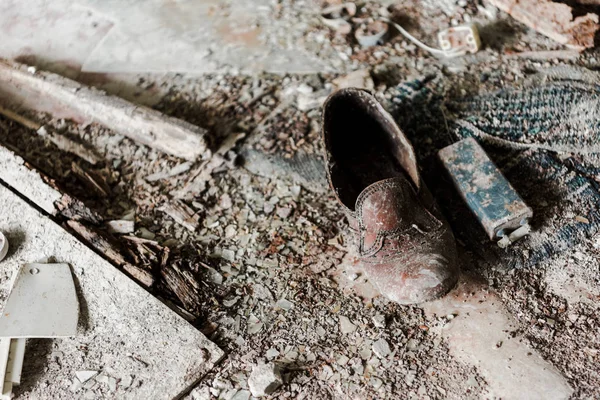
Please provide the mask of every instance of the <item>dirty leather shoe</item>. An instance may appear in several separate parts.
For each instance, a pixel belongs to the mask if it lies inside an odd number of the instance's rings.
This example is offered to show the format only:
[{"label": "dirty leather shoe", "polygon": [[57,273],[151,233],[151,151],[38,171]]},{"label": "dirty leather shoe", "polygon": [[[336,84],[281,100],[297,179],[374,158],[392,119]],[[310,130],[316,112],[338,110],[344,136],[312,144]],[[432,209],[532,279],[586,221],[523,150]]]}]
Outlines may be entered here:
[{"label": "dirty leather shoe", "polygon": [[441,214],[430,193],[420,178],[413,148],[392,118],[371,94],[359,89],[347,88],[332,94],[324,104],[322,132],[325,144],[328,178],[337,199],[343,207],[355,237],[362,265],[371,282],[387,297],[393,301],[403,304],[419,303],[437,298],[448,292],[457,283],[458,271],[455,240],[448,224]]}]

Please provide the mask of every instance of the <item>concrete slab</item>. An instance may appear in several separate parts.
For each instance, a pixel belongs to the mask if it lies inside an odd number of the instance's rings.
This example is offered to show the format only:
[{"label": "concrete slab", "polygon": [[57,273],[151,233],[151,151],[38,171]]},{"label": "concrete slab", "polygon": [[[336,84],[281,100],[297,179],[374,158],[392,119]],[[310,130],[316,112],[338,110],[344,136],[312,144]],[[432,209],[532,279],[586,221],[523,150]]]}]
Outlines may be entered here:
[{"label": "concrete slab", "polygon": [[0,44],[0,58],[19,58],[60,73],[73,69],[89,72],[116,73],[146,72],[221,73],[226,71],[248,73],[270,72],[277,73],[300,73],[333,72],[341,68],[341,58],[327,39],[330,30],[319,22],[317,15],[321,5],[315,1],[280,3],[264,0],[254,0],[250,2],[206,0],[197,1],[133,0],[79,0],[75,2],[34,0],[23,2],[9,0],[0,5],[0,33],[4,39]]},{"label": "concrete slab", "polygon": [[[79,325],[79,335],[73,338],[29,340],[21,385],[14,390],[17,398],[37,398],[70,399],[75,398],[170,399],[179,397],[204,376],[223,357],[223,352],[201,333],[60,227],[4,186],[0,186],[0,208],[2,212],[0,227],[11,243],[11,250],[0,266],[0,299],[5,303],[10,285],[11,277],[21,264],[46,260],[70,264],[73,273],[81,309]],[[76,377],[76,372],[84,370],[101,371],[97,377],[83,385]]]},{"label": "concrete slab", "polygon": [[484,283],[463,274],[456,288],[443,298],[423,305],[424,312],[431,317],[450,317],[448,323],[441,332],[443,337],[447,340],[451,355],[467,364],[475,366],[486,379],[493,398],[515,399],[566,400],[573,394],[573,390],[558,369],[545,359],[536,351],[523,342],[522,337],[513,333],[517,331],[519,324],[504,308],[498,295]]}]

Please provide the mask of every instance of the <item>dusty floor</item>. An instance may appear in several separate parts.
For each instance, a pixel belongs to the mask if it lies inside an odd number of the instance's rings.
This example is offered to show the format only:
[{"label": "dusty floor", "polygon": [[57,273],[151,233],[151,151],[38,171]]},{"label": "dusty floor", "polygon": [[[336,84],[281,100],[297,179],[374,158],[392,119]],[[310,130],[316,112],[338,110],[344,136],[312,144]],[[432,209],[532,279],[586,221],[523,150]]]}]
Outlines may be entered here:
[{"label": "dusty floor", "polygon": [[[346,230],[342,213],[330,194],[309,190],[285,176],[257,176],[246,169],[239,150],[249,142],[259,151],[286,155],[319,153],[319,102],[332,88],[336,75],[211,75],[191,78],[180,75],[142,78],[130,91],[141,98],[151,94],[161,98],[154,108],[211,130],[213,149],[223,149],[208,162],[189,165],[95,126],[78,126],[62,120],[47,119],[47,125],[87,144],[107,161],[95,166],[63,152],[34,133],[0,118],[0,142],[13,146],[28,161],[60,183],[108,221],[135,212],[136,235],[148,240],[143,244],[120,238],[128,258],[152,271],[159,280],[151,291],[185,309],[190,320],[229,354],[190,395],[191,399],[220,398],[247,398],[247,380],[253,365],[272,359],[284,366],[286,384],[273,395],[277,398],[487,398],[499,396],[475,364],[464,363],[451,355],[442,331],[450,318],[431,317],[421,307],[396,305],[374,295],[362,274],[350,272]],[[498,89],[552,65],[573,64],[600,69],[597,50],[578,56],[476,1],[425,1],[418,7],[400,4],[396,9],[413,33],[433,44],[437,30],[476,19],[482,26],[483,51],[475,55],[441,62],[396,35],[382,45],[362,50],[350,37],[327,33],[350,70],[368,68],[378,94],[402,80],[434,72],[436,85],[450,97]],[[558,369],[573,390],[573,399],[598,396],[600,336],[598,312],[600,237],[595,237],[549,262],[524,270],[512,270],[480,261],[473,249],[461,247],[463,267],[484,277],[519,325],[506,336],[516,336]],[[195,181],[183,199],[199,216],[200,226],[194,233],[176,223],[161,210],[200,169],[210,172]],[[106,188],[87,188],[73,171],[72,162],[98,175]],[[382,338],[389,344],[391,354],[373,354],[373,344]],[[366,2],[361,14],[383,13],[379,2]],[[167,263],[160,263],[163,254],[169,254]]]}]

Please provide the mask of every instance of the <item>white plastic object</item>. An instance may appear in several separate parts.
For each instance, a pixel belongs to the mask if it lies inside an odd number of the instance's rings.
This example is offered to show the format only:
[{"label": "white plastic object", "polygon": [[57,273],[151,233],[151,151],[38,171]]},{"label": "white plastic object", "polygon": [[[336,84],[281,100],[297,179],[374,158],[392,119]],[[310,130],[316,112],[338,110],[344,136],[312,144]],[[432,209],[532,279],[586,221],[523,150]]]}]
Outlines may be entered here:
[{"label": "white plastic object", "polygon": [[0,318],[0,337],[21,338],[42,338],[65,337],[76,335],[79,312],[77,297],[73,280],[69,266],[65,264],[24,264],[18,271],[14,280],[12,289]]},{"label": "white plastic object", "polygon": [[8,240],[2,232],[0,232],[0,261],[1,261],[5,258],[9,248]]},{"label": "white plastic object", "polygon": [[[0,317],[0,400],[10,400],[12,396],[12,387],[20,384],[25,352],[26,338],[35,337],[42,338],[72,336],[76,334],[79,315],[79,308],[73,279],[69,266],[65,264],[37,264],[23,264],[13,278],[12,288],[3,311]],[[3,234],[0,239],[5,239]]]},{"label": "white plastic object", "polygon": [[441,49],[447,52],[454,52],[455,56],[463,55],[467,53],[474,53],[478,52],[481,46],[480,37],[476,25],[471,24],[449,28],[438,33],[438,39]]},{"label": "white plastic object", "polygon": [[449,49],[449,50],[433,48],[425,44],[413,36],[400,25],[386,18],[381,19],[391,25],[410,41],[417,46],[433,55],[437,56],[448,57],[455,57],[464,54],[463,49]]},{"label": "white plastic object", "polygon": [[526,223],[507,235],[504,235],[497,243],[500,248],[505,248],[507,247],[516,241],[527,235],[531,233],[531,229],[530,225]]}]

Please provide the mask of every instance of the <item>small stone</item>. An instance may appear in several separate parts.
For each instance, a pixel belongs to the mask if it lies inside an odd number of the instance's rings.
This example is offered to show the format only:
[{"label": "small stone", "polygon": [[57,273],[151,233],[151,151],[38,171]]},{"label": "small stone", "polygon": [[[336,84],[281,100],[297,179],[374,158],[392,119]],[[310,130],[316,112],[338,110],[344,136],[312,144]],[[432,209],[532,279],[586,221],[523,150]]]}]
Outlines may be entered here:
[{"label": "small stone", "polygon": [[288,311],[294,308],[294,304],[286,299],[280,299],[275,305],[275,307],[280,309],[283,310]]},{"label": "small stone", "polygon": [[385,339],[381,338],[380,339],[373,343],[372,349],[375,354],[380,358],[386,358],[391,352],[388,342]]},{"label": "small stone", "polygon": [[229,209],[232,205],[232,201],[230,196],[228,196],[230,195],[226,193],[222,195],[219,202],[219,206],[224,209]]},{"label": "small stone", "polygon": [[248,323],[248,334],[252,335],[261,331],[263,325],[259,319],[255,316],[253,314],[249,316]]},{"label": "small stone", "polygon": [[320,374],[320,379],[326,381],[330,379],[334,374],[333,370],[330,365],[324,365]]},{"label": "small stone", "polygon": [[108,380],[109,391],[114,392],[117,390],[117,380],[113,377],[109,377]]},{"label": "small stone", "polygon": [[251,392],[254,397],[261,397],[272,394],[275,390],[281,386],[283,382],[279,367],[272,362],[270,363],[255,366],[252,371],[248,380],[248,385]]},{"label": "small stone", "polygon": [[231,262],[235,261],[235,253],[233,250],[229,249],[223,249],[221,253],[221,257],[225,260]]},{"label": "small stone", "polygon": [[132,375],[127,375],[126,377],[122,379],[120,383],[121,385],[121,387],[126,388],[130,387],[133,382],[134,378]]},{"label": "small stone", "polygon": [[232,237],[236,236],[237,231],[234,225],[228,225],[225,229],[225,237],[228,238],[232,238]]},{"label": "small stone", "polygon": [[370,380],[370,384],[372,385],[375,390],[377,390],[381,388],[383,384],[383,381],[380,379],[376,377],[372,377]]},{"label": "small stone", "polygon": [[372,318],[374,325],[379,328],[385,328],[385,316],[381,314],[378,314],[373,317]]},{"label": "small stone", "polygon": [[372,352],[370,348],[366,346],[364,346],[360,351],[359,356],[360,354],[361,359],[366,360],[370,359],[371,357]]},{"label": "small stone", "polygon": [[408,351],[414,351],[416,350],[418,346],[418,342],[414,339],[409,339],[406,346]]},{"label": "small stone", "polygon": [[271,360],[277,357],[280,353],[277,349],[273,348],[272,348],[268,350],[267,349],[266,355],[267,359]]},{"label": "small stone", "polygon": [[570,322],[574,323],[578,320],[579,316],[577,314],[573,313],[569,313],[567,316]]},{"label": "small stone", "polygon": [[276,211],[276,213],[280,218],[285,219],[289,217],[292,211],[293,210],[289,207],[278,207]]},{"label": "small stone", "polygon": [[326,334],[327,333],[323,327],[319,326],[316,329],[317,334],[321,337],[324,337]]},{"label": "small stone", "polygon": [[80,390],[83,386],[83,384],[78,380],[80,379],[74,379],[73,382],[69,388],[70,391],[74,393]]},{"label": "small stone", "polygon": [[138,235],[138,236],[144,239],[152,240],[155,239],[156,235],[152,232],[147,229],[147,228],[142,227],[138,229],[139,234]]},{"label": "small stone", "polygon": [[128,234],[134,232],[135,228],[135,222],[128,220],[114,220],[112,221],[108,221],[106,224],[109,232],[111,233]]},{"label": "small stone", "polygon": [[339,365],[344,366],[349,362],[349,358],[347,357],[348,356],[342,355],[337,358],[336,363]]},{"label": "small stone", "polygon": [[208,276],[211,281],[212,282],[219,285],[223,283],[223,277],[218,271],[213,268],[209,267],[207,267]]},{"label": "small stone", "polygon": [[250,397],[251,393],[247,390],[240,390],[230,399],[233,400],[248,400]]},{"label": "small stone", "polygon": [[342,333],[347,334],[355,331],[357,327],[345,316],[340,316],[340,329]]}]

